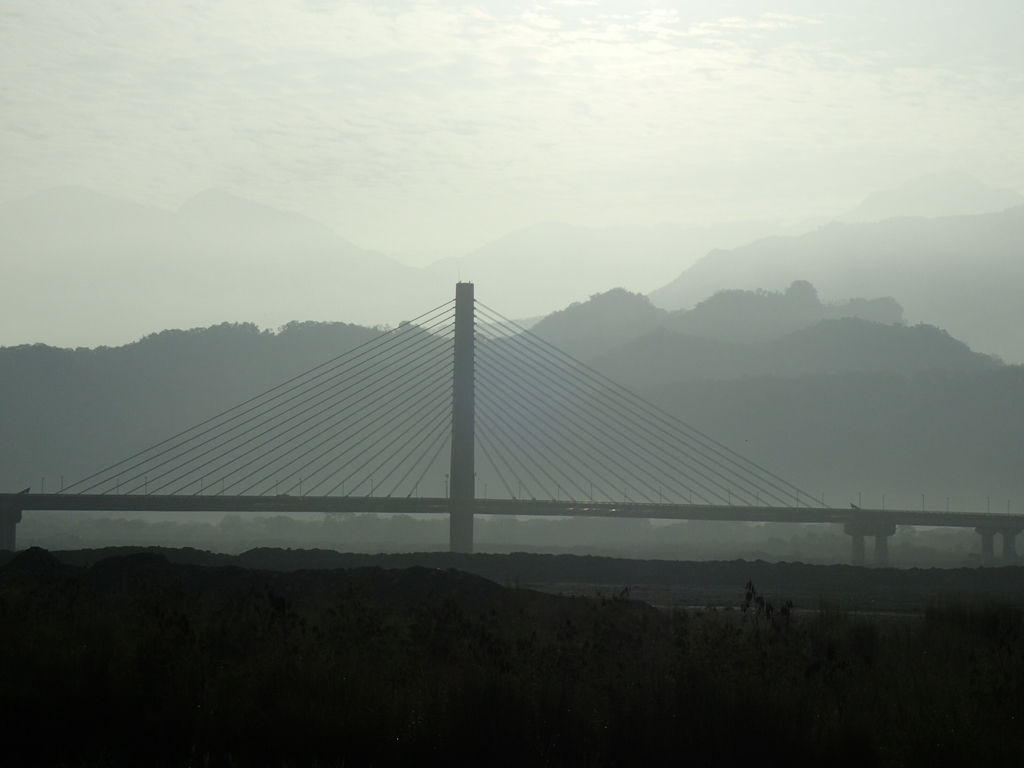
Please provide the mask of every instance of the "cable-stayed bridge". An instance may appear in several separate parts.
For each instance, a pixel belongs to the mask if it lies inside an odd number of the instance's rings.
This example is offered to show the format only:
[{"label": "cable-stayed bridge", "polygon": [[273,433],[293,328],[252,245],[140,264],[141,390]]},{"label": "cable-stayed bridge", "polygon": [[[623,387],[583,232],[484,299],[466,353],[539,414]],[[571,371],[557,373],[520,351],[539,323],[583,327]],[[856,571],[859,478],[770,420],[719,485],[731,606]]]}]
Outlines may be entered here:
[{"label": "cable-stayed bridge", "polygon": [[851,539],[855,563],[865,561],[865,538],[875,537],[875,562],[887,562],[887,541],[899,524],[974,527],[982,537],[982,556],[992,558],[994,535],[1001,535],[1004,556],[1015,556],[1015,537],[1024,527],[1024,515],[829,508],[813,496],[621,387],[474,299],[473,284],[459,283],[453,300],[162,442],[52,494],[0,494],[0,548],[14,549],[16,525],[24,510],[448,513],[452,550],[472,552],[474,515],[531,515],[843,524]]}]

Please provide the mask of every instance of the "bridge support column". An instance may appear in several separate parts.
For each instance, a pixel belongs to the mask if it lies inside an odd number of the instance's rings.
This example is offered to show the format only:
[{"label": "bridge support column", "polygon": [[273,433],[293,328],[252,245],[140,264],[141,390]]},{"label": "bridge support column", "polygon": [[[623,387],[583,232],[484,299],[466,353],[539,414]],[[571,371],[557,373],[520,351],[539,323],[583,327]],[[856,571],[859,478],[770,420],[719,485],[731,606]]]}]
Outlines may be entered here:
[{"label": "bridge support column", "polygon": [[1016,545],[1016,538],[1022,529],[1016,528],[1004,529],[1000,531],[1002,542],[1002,546],[1001,557],[1006,560],[1016,560],[1017,556]]},{"label": "bridge support column", "polygon": [[474,284],[461,282],[456,285],[455,319],[454,330],[453,397],[449,504],[450,522],[450,551],[472,553],[475,491],[475,383],[474,374],[475,336]]},{"label": "bridge support column", "polygon": [[0,550],[5,551],[14,551],[16,548],[16,529],[17,525],[22,519],[22,511],[19,509],[0,509]]},{"label": "bridge support column", "polygon": [[895,523],[886,519],[869,519],[850,521],[844,525],[844,532],[852,538],[852,555],[853,564],[862,566],[866,564],[865,538],[872,535],[875,539],[874,554],[874,566],[887,566],[889,561],[888,538],[895,534],[896,528]]},{"label": "bridge support column", "polygon": [[866,564],[865,536],[861,533],[851,533],[852,545],[852,560],[854,565],[862,566]]},{"label": "bridge support column", "polygon": [[983,563],[991,563],[994,559],[994,536],[997,531],[991,528],[978,527],[974,530],[981,536],[981,559]]},{"label": "bridge support column", "polygon": [[883,567],[889,564],[888,534],[876,534],[875,539],[875,544],[874,559],[875,565]]}]

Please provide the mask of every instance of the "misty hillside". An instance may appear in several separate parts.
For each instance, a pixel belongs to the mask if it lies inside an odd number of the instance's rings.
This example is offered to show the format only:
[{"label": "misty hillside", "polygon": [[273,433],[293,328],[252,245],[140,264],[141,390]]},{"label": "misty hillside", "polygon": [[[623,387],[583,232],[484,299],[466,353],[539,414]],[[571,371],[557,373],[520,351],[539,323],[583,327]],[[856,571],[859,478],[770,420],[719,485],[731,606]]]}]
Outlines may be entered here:
[{"label": "misty hillside", "polygon": [[740,453],[801,487],[825,493],[828,505],[842,508],[862,496],[863,506],[920,509],[923,498],[928,509],[946,509],[947,497],[952,510],[1005,511],[1009,499],[1012,511],[1019,511],[1024,495],[1024,477],[1020,471],[1024,441],[1024,366],[1003,366],[962,371],[932,371],[908,377],[885,371],[861,371],[789,377],[767,376],[681,381],[642,388],[640,394]]},{"label": "misty hillside", "polygon": [[34,290],[11,292],[0,309],[6,339],[74,346],[86,325],[89,337],[106,344],[123,343],[154,328],[207,326],[246,317],[265,327],[278,327],[296,317],[323,322],[339,318],[371,324],[383,322],[410,306],[428,309],[444,300],[423,290],[415,303],[401,292],[415,282],[406,276],[418,273],[378,253],[359,248],[309,217],[277,210],[215,189],[202,192],[173,212],[125,202],[82,187],[61,187],[0,206],[0,253],[5,254],[5,279],[9,285],[31,286]]},{"label": "misty hillside", "polygon": [[665,223],[652,226],[585,227],[555,222],[542,222],[505,235],[464,256],[443,259],[423,269],[426,275],[451,283],[459,279],[473,281],[479,285],[480,298],[504,313],[519,316],[546,314],[561,306],[616,286],[624,286],[632,290],[647,291],[673,278],[683,265],[688,265],[715,247],[734,247],[780,231],[776,223],[752,221],[696,227]]},{"label": "misty hillside", "polygon": [[[837,216],[784,226],[772,221],[737,221],[699,227],[665,223],[652,226],[585,227],[555,222],[537,223],[497,239],[464,256],[442,259],[423,269],[426,276],[452,282],[461,279],[477,282],[493,306],[496,292],[503,297],[505,312],[521,316],[549,313],[553,308],[617,286],[642,293],[667,282],[713,249],[733,249],[770,236],[801,235],[828,221],[852,222],[875,222],[899,216],[923,216],[932,217],[997,212],[1024,203],[1024,196],[1011,189],[993,188],[964,172],[921,176],[894,188],[874,192],[851,210]],[[691,304],[668,304],[655,290],[655,303],[670,309]],[[746,287],[723,283],[714,289]],[[880,289],[872,292],[885,295],[894,291]]]},{"label": "misty hillside", "polygon": [[856,298],[822,303],[814,286],[804,280],[796,280],[783,291],[758,291],[721,290],[689,311],[680,310],[670,313],[667,328],[682,333],[728,341],[752,342],[770,340],[813,325],[823,320],[845,318],[859,318],[877,323],[896,324],[903,322],[903,309],[897,301],[890,297],[871,299]]},{"label": "misty hillside", "polygon": [[884,371],[906,376],[936,370],[980,370],[1001,367],[999,363],[989,356],[974,352],[945,332],[932,326],[887,325],[851,317],[825,320],[782,337],[757,343],[744,343],[705,338],[674,332],[661,328],[590,361],[596,369],[633,389],[700,379],[723,380],[755,376],[794,377],[855,371]]},{"label": "misty hillside", "polygon": [[576,303],[545,317],[532,326],[531,332],[578,359],[585,360],[646,334],[663,325],[670,313],[654,306],[646,296],[619,288],[593,295],[585,302]]},{"label": "misty hillside", "polygon": [[[763,248],[784,234],[808,236],[810,222],[784,227],[773,221],[740,221],[701,226],[675,224],[587,227],[547,221],[508,233],[465,255],[448,257],[423,268],[408,267],[378,252],[356,246],[325,225],[298,213],[283,211],[214,188],[197,194],[174,211],[126,202],[84,187],[56,187],[0,206],[0,252],[5,256],[5,279],[20,287],[0,307],[3,344],[40,343],[74,347],[124,343],[155,328],[208,326],[243,318],[264,327],[278,327],[294,318],[394,325],[451,299],[454,281],[474,281],[479,299],[511,318],[542,315],[618,285],[651,293],[655,305],[669,309],[692,307],[721,289],[782,289],[799,279],[811,280],[829,300],[852,295],[910,295],[905,274],[880,271],[871,281],[843,280],[871,268],[873,252],[884,262],[914,257],[915,242],[897,227],[844,255],[856,238],[842,229],[810,259],[819,269],[793,268],[775,276],[758,254],[758,270],[728,262],[721,249]],[[1011,190],[991,188],[962,173],[918,178],[895,189],[876,192],[838,220],[863,221],[908,214],[972,213],[1004,207],[1021,197]],[[938,324],[977,345],[985,343],[986,335],[968,336],[974,326],[949,322],[945,313],[918,311],[916,303],[908,319]],[[938,257],[958,240],[939,235]],[[969,235],[955,258],[974,253]],[[984,254],[990,246],[982,232],[976,245]],[[855,259],[855,266],[835,262],[832,256]],[[1017,360],[1007,349],[985,348]],[[665,285],[684,269],[685,277]],[[781,243],[804,243],[792,236]]]},{"label": "misty hillside", "polygon": [[6,255],[6,279],[32,289],[15,293],[0,308],[6,343],[48,343],[60,346],[94,345],[123,343],[154,328],[207,326],[244,317],[264,327],[277,327],[298,316],[313,321],[343,320],[366,324],[397,323],[451,299],[456,280],[476,281],[479,298],[510,317],[536,316],[620,283],[647,291],[665,282],[712,247],[733,247],[780,230],[774,223],[746,222],[691,228],[673,225],[591,228],[544,222],[506,235],[465,256],[444,259],[423,269],[405,266],[379,252],[358,247],[328,227],[304,215],[283,211],[216,189],[200,192],[173,211],[123,201],[82,186],[65,186],[0,205],[0,252]]},{"label": "misty hillside", "polygon": [[[1024,202],[1024,196],[1011,189],[994,188],[963,172],[920,176],[900,186],[872,193],[853,209],[829,218],[786,226],[772,221],[740,221],[697,227],[666,223],[650,226],[585,227],[555,222],[538,223],[499,238],[466,255],[439,260],[424,269],[425,278],[440,278],[445,284],[461,279],[477,282],[481,299],[508,315],[527,316],[550,313],[552,309],[619,286],[631,291],[647,291],[651,286],[662,285],[712,250],[736,248],[766,237],[802,235],[830,220],[842,222],[876,222],[898,216],[929,216],[970,215],[1001,211]],[[829,295],[833,300],[861,292],[865,295],[892,295],[898,292],[883,286],[867,292],[851,291]],[[734,285],[728,280],[699,296],[697,300],[706,298],[719,289],[761,287],[753,285]],[[656,290],[652,295],[656,305],[672,309],[697,303],[667,303]],[[717,318],[709,321],[721,328],[724,320]],[[803,277],[795,274],[786,284]]]},{"label": "misty hillside", "polygon": [[832,223],[799,237],[770,237],[736,249],[712,251],[669,284],[650,294],[653,304],[671,309],[692,306],[723,288],[780,291],[797,279],[810,281],[826,299],[852,295],[897,295],[911,323],[923,322],[941,327],[979,351],[998,354],[1010,362],[1024,361],[1019,329],[1024,326],[1024,302],[1019,301],[1024,279],[1024,205],[998,213],[940,218],[896,218],[877,223],[848,224]]},{"label": "misty hillside", "polygon": [[847,223],[875,222],[895,217],[936,217],[970,215],[998,212],[1024,204],[1024,195],[1010,188],[993,188],[965,172],[951,172],[925,175],[911,180],[894,188],[871,193],[856,207],[836,217],[836,221]]},{"label": "misty hillside", "polygon": [[858,299],[829,303],[822,302],[813,286],[805,281],[796,281],[784,291],[719,291],[690,310],[667,311],[655,306],[648,297],[619,289],[591,296],[588,301],[574,304],[539,321],[532,329],[534,333],[580,359],[588,359],[660,328],[692,336],[723,341],[752,342],[774,339],[828,319],[851,317],[889,324],[902,322],[902,308],[893,298]]}]

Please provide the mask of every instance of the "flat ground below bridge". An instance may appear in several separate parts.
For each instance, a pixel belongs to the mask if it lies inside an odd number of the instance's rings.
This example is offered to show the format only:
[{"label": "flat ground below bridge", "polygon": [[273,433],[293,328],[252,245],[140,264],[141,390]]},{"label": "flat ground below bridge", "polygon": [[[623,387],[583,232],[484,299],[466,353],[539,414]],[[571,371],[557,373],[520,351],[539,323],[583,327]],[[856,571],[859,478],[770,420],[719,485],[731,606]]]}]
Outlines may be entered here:
[{"label": "flat ground below bridge", "polygon": [[[277,571],[378,567],[384,569],[401,569],[416,566],[473,573],[505,586],[517,586],[552,593],[626,597],[663,608],[705,606],[736,607],[743,601],[747,582],[753,582],[759,593],[781,604],[790,599],[798,610],[814,610],[824,602],[834,608],[858,612],[905,614],[922,613],[928,606],[953,601],[992,601],[1024,605],[1024,566],[917,569],[868,568],[845,565],[815,565],[736,560],[706,562],[632,559],[556,554],[464,554],[440,552],[388,554],[353,554],[328,550],[256,549],[235,556],[186,548],[114,547],[99,549],[56,551],[51,553],[67,565],[87,566],[112,556],[140,552],[159,552],[175,563]],[[14,553],[0,552],[0,566],[9,561]]]}]

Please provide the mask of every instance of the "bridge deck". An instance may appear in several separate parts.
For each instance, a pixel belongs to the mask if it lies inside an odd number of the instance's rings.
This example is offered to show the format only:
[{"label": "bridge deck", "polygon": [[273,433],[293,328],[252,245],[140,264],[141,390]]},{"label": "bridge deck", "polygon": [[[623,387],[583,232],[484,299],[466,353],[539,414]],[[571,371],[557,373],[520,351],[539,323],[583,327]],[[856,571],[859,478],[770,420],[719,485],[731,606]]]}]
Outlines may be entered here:
[{"label": "bridge deck", "polygon": [[[476,499],[473,504],[475,514],[488,515],[604,517],[643,519],[794,523],[872,523],[948,527],[1013,528],[1024,529],[1024,515],[910,510],[848,509],[841,508],[698,505],[487,499]],[[291,513],[302,512],[332,513],[449,514],[448,498],[365,497],[343,496],[116,495],[98,494],[0,494],[0,509],[14,510],[97,511],[126,512],[130,511]]]}]

